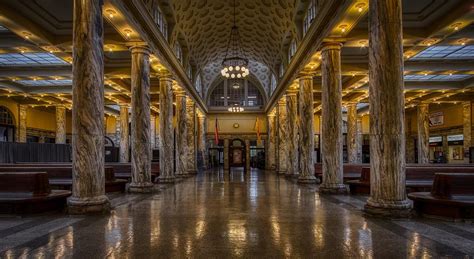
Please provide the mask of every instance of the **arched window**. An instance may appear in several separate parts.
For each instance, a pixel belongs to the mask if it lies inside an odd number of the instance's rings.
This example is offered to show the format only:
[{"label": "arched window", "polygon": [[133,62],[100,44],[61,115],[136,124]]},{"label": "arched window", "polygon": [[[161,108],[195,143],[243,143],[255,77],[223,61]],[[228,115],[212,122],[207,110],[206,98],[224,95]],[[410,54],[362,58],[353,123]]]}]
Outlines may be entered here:
[{"label": "arched window", "polygon": [[197,73],[195,84],[195,89],[196,89],[198,93],[202,95],[202,84],[200,72],[198,75]]},{"label": "arched window", "polygon": [[14,121],[13,116],[9,109],[3,106],[0,106],[0,125],[14,125]]},{"label": "arched window", "polygon": [[276,88],[277,84],[276,78],[274,74],[275,73],[271,73],[270,92],[270,96],[273,93]]},{"label": "arched window", "polygon": [[155,8],[154,11],[154,20],[155,22],[158,26],[158,28],[162,34],[164,38],[168,41],[168,25],[166,20],[163,14],[159,8]]},{"label": "arched window", "polygon": [[288,53],[288,64],[296,52],[297,48],[297,44],[296,39],[293,39],[291,42],[290,47]]},{"label": "arched window", "polygon": [[174,51],[176,56],[181,63],[183,62],[183,56],[182,49],[179,43],[177,41],[174,46]]},{"label": "arched window", "polygon": [[13,115],[9,109],[3,106],[0,106],[0,142],[13,142],[14,140],[15,128],[15,124]]},{"label": "arched window", "polygon": [[218,84],[213,90],[209,98],[209,106],[225,106],[223,107],[239,105],[237,106],[256,107],[263,106],[264,102],[263,96],[258,87],[254,85],[252,81],[241,79],[225,79]]},{"label": "arched window", "polygon": [[311,0],[311,1],[308,7],[306,15],[303,22],[303,34],[304,36],[309,29],[316,15],[317,8],[319,4],[319,0]]},{"label": "arched window", "polygon": [[281,63],[279,69],[279,78],[281,78],[282,77],[284,73],[284,68],[285,70],[283,63]]}]

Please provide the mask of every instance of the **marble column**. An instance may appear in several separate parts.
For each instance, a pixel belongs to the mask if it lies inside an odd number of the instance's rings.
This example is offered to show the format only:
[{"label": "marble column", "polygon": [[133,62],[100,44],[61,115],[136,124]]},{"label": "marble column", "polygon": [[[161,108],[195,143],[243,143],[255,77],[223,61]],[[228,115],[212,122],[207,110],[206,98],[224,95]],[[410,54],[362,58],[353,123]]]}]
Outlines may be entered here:
[{"label": "marble column", "polygon": [[362,159],[363,153],[362,149],[363,145],[363,141],[362,122],[362,117],[357,117],[357,162],[355,163],[362,163]]},{"label": "marble column", "polygon": [[207,130],[206,117],[204,114],[200,113],[198,115],[198,153],[200,157],[201,160],[202,158],[202,165],[203,169],[207,169],[208,167],[208,162],[206,144],[206,132]]},{"label": "marble column", "polygon": [[104,157],[104,87],[103,32],[102,1],[94,1],[74,0],[73,39],[73,62],[72,69],[73,77],[72,142],[72,170],[73,174],[72,189],[72,195],[68,199],[68,211],[72,214],[97,213],[110,210],[110,204],[105,192]]},{"label": "marble column", "polygon": [[267,133],[268,131],[267,138],[267,150],[266,155],[267,153],[266,169],[272,171],[276,170],[276,144],[277,138],[276,117],[276,112],[274,108],[267,116]]},{"label": "marble column", "polygon": [[130,160],[130,153],[129,146],[130,148],[129,139],[129,110],[127,105],[120,105],[120,143],[119,147],[120,157],[119,161],[122,163],[128,163]]},{"label": "marble column", "polygon": [[129,186],[129,191],[139,193],[148,193],[152,191],[153,187],[151,180],[151,149],[150,145],[151,141],[150,128],[150,63],[149,59],[150,53],[148,46],[136,45],[130,48],[132,60],[131,65],[131,89],[132,93],[131,100],[132,105],[131,114],[131,133],[132,169],[131,182]]},{"label": "marble column", "polygon": [[370,133],[371,137],[370,146],[370,158],[371,194],[365,206],[365,211],[370,214],[393,217],[405,217],[410,213],[411,204],[407,199],[405,185],[405,157],[404,102],[403,56],[402,33],[402,0],[386,0],[384,1],[370,1],[369,6],[369,90],[370,116]]},{"label": "marble column", "polygon": [[161,145],[159,155],[160,175],[155,181],[159,183],[175,183],[174,162],[174,147],[173,124],[173,96],[172,87],[173,83],[170,75],[166,73],[162,73],[160,76],[160,88],[159,103],[160,107],[159,126],[159,133]]},{"label": "marble column", "polygon": [[357,110],[357,104],[358,103],[354,102],[353,103],[349,103],[347,110],[347,144],[348,162],[351,163],[358,163],[359,159],[358,158],[358,137]]},{"label": "marble column", "polygon": [[298,133],[297,116],[298,116],[297,111],[298,102],[297,95],[298,90],[294,89],[286,91],[287,122],[287,137],[288,149],[287,169],[286,176],[291,177],[297,177],[299,172],[298,171],[298,141],[297,137]]},{"label": "marble column", "polygon": [[176,177],[187,177],[187,139],[186,106],[186,96],[184,90],[175,90],[176,104],[176,165],[176,171],[175,173]]},{"label": "marble column", "polygon": [[469,155],[470,147],[472,147],[472,114],[471,116],[472,110],[472,105],[470,101],[466,101],[468,102],[463,102],[462,106],[463,108],[463,132],[464,138],[463,142],[464,148],[464,161],[465,163],[469,163]]},{"label": "marble column", "polygon": [[430,160],[429,155],[429,103],[420,103],[417,107],[417,130],[418,134],[417,138],[418,144],[418,164],[428,164]]},{"label": "marble column", "polygon": [[20,105],[18,106],[19,110],[19,122],[18,127],[17,142],[24,143],[28,142],[27,141],[27,114],[28,106],[26,105]]},{"label": "marble column", "polygon": [[56,106],[56,114],[55,112],[56,118],[56,130],[55,143],[58,144],[65,144],[66,142],[66,107],[62,106]]},{"label": "marble column", "polygon": [[224,170],[225,172],[229,172],[230,168],[229,159],[229,152],[230,140],[226,138],[224,140],[224,149],[223,153],[224,159]]},{"label": "marble column", "polygon": [[[156,147],[156,117],[155,115],[151,115],[150,118],[150,135],[151,141],[150,139],[151,146],[151,150],[155,149]],[[151,157],[152,159],[152,154]]]},{"label": "marble column", "polygon": [[320,193],[346,193],[347,189],[343,182],[343,145],[342,122],[342,92],[341,69],[341,48],[342,44],[335,42],[325,43],[322,49],[322,62],[321,66],[322,82],[322,137],[321,141],[322,153],[322,166],[323,176],[322,183],[319,190]]},{"label": "marble column", "polygon": [[313,78],[311,74],[301,74],[299,80],[299,130],[300,162],[301,169],[299,173],[298,182],[301,183],[317,183],[318,181],[315,176],[314,169],[314,159],[313,155],[314,149],[314,119],[313,96]]},{"label": "marble column", "polygon": [[283,175],[287,173],[288,148],[287,119],[286,98],[285,96],[279,100],[277,109],[278,125],[278,174]]},{"label": "marble column", "polygon": [[245,172],[250,172],[250,140],[246,139],[245,140],[245,168]]},{"label": "marble column", "polygon": [[196,129],[195,125],[196,115],[196,106],[194,102],[191,98],[188,98],[186,104],[186,125],[187,131],[186,135],[187,141],[187,173],[190,175],[197,174],[196,148],[195,133]]}]

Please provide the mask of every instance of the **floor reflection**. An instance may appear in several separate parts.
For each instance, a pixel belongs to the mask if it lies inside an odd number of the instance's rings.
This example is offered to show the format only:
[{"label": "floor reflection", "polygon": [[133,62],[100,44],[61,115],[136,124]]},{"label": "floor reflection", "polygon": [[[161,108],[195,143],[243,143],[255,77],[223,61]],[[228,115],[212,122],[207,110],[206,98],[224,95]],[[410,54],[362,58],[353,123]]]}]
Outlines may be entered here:
[{"label": "floor reflection", "polygon": [[[272,173],[256,170],[246,173],[240,168],[227,172],[220,169],[209,171],[166,188],[153,195],[118,195],[117,199],[131,200],[116,208],[109,216],[71,217],[64,215],[45,216],[38,219],[39,225],[2,237],[0,243],[1,257],[13,258],[22,257],[55,257],[100,258],[104,257],[121,258],[164,257],[168,258],[183,257],[275,257],[316,257],[342,258],[346,257],[377,258],[387,256],[391,258],[457,256],[469,255],[472,251],[466,246],[454,247],[436,241],[436,237],[426,236],[427,230],[421,232],[416,229],[421,223],[415,221],[410,225],[376,219],[365,218],[356,205],[361,203],[360,199],[348,196],[319,196],[315,187],[300,185]],[[52,218],[69,222],[47,226],[45,222],[51,222]],[[17,240],[28,236],[35,231],[39,234],[23,242]],[[3,225],[0,219],[0,233],[8,234],[8,228],[2,229]]]}]

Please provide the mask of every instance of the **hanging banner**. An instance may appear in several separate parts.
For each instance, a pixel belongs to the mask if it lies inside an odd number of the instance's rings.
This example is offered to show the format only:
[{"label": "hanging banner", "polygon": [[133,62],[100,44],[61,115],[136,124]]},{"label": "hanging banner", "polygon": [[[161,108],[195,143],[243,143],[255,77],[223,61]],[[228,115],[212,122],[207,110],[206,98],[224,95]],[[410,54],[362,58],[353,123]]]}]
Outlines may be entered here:
[{"label": "hanging banner", "polygon": [[429,116],[429,126],[431,127],[436,126],[440,126],[444,124],[444,116],[443,112],[434,112],[436,113],[431,113]]}]

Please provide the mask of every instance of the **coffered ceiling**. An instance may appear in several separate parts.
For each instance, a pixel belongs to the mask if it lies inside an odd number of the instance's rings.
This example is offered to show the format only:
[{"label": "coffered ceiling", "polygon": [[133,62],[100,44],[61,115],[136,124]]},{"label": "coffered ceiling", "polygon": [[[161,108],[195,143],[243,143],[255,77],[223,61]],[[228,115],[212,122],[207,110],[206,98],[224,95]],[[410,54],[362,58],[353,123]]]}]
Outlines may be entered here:
[{"label": "coffered ceiling", "polygon": [[[297,6],[300,1],[292,0],[237,0],[236,5],[236,22],[240,32],[244,53],[252,61],[249,68],[261,81],[262,85],[267,88],[270,69],[274,69],[281,61],[286,52],[283,48],[284,41],[288,33],[293,29]],[[190,58],[204,73],[204,87],[210,85],[220,70],[220,63],[224,57],[233,19],[233,0],[201,0],[197,1],[183,0],[175,0],[170,2],[175,16],[176,27],[182,34],[187,44]]]}]

